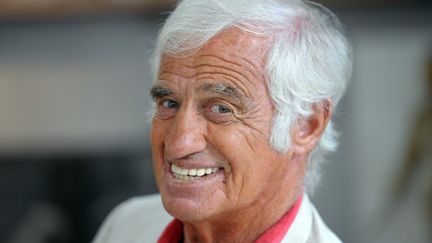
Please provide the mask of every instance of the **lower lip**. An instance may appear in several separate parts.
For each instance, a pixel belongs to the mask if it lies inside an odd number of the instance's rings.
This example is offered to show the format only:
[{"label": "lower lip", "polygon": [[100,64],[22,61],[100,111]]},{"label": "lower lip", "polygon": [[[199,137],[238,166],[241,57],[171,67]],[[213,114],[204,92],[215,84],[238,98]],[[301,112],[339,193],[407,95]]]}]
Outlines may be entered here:
[{"label": "lower lip", "polygon": [[167,165],[165,171],[165,179],[167,192],[171,195],[176,196],[176,195],[181,196],[187,196],[187,194],[196,194],[200,192],[200,190],[204,190],[210,187],[223,182],[225,176],[223,169],[219,169],[217,172],[200,177],[196,177],[192,180],[184,181],[186,180],[180,180],[176,178],[171,170],[171,164]]}]

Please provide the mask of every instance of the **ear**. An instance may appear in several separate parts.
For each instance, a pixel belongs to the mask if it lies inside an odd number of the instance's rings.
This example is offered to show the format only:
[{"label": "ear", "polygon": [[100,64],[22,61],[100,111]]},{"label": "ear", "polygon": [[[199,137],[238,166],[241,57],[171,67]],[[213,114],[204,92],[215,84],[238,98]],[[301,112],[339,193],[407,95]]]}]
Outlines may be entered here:
[{"label": "ear", "polygon": [[292,140],[293,152],[298,154],[302,154],[306,155],[316,146],[320,139],[331,117],[332,113],[332,107],[333,105],[331,100],[327,99],[313,105],[313,113],[310,117],[306,118],[299,119],[295,125],[292,131]]}]

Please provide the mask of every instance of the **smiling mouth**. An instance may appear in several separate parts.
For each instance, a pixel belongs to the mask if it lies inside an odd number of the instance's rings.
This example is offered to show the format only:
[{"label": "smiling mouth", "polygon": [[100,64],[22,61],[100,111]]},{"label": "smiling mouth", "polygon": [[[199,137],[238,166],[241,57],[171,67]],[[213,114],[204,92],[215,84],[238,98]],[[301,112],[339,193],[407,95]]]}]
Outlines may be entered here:
[{"label": "smiling mouth", "polygon": [[214,173],[218,172],[220,168],[216,167],[200,168],[194,168],[190,169],[182,168],[174,164],[171,164],[171,171],[176,179],[184,181],[192,181],[206,176]]}]

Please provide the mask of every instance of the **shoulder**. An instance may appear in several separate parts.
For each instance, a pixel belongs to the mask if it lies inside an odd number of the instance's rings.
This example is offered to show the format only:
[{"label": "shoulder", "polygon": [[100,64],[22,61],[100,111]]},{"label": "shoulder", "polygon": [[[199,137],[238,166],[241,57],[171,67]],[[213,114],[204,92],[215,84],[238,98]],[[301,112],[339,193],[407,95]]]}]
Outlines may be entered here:
[{"label": "shoulder", "polygon": [[166,226],[173,219],[164,209],[159,194],[132,198],[122,203],[113,210],[108,216],[102,225],[92,243],[94,243],[135,242],[156,242],[158,238]]},{"label": "shoulder", "polygon": [[311,207],[313,217],[312,218],[312,228],[311,235],[308,241],[306,242],[315,243],[342,243],[342,242],[333,232],[326,224],[322,219],[315,207],[311,204],[312,208]]},{"label": "shoulder", "polygon": [[306,197],[307,202],[306,203],[307,205],[310,209],[312,217],[311,224],[312,225],[311,230],[310,236],[307,242],[310,243],[342,243],[342,242],[332,231],[326,224],[322,219],[318,212],[314,206],[310,201],[309,198]]}]

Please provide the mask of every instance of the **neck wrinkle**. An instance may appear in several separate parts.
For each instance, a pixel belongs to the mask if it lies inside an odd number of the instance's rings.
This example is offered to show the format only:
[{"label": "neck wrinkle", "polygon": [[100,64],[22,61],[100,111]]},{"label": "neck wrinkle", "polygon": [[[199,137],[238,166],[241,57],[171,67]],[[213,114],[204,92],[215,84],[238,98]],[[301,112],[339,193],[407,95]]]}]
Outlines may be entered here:
[{"label": "neck wrinkle", "polygon": [[[184,243],[193,243],[197,242],[204,243],[227,242],[253,242],[280,220],[292,207],[302,194],[302,189],[297,193],[293,193],[294,198],[285,200],[285,203],[273,203],[279,200],[269,200],[265,202],[258,203],[252,207],[243,210],[243,211],[232,216],[226,216],[223,220],[219,219],[211,221],[201,222],[203,221],[189,223],[187,222],[183,222]],[[254,210],[250,208],[257,208],[261,210]]]}]

